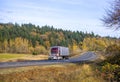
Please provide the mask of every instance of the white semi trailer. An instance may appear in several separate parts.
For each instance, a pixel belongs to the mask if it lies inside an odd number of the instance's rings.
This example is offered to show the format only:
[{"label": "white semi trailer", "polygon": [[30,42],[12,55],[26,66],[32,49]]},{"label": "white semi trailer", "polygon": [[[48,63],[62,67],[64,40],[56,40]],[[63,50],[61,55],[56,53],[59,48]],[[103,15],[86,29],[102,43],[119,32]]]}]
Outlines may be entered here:
[{"label": "white semi trailer", "polygon": [[67,47],[58,46],[54,46],[50,48],[50,52],[48,60],[49,59],[68,59],[69,57],[69,48]]}]

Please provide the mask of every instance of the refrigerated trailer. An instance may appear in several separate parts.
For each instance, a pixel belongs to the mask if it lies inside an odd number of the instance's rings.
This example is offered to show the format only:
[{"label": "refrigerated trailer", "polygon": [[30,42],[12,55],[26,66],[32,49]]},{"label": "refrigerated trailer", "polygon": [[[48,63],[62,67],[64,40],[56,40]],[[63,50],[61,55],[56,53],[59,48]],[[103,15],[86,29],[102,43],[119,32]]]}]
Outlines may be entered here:
[{"label": "refrigerated trailer", "polygon": [[68,59],[69,57],[69,48],[68,47],[58,46],[53,46],[51,47],[50,48],[50,52],[48,60],[49,59]]}]

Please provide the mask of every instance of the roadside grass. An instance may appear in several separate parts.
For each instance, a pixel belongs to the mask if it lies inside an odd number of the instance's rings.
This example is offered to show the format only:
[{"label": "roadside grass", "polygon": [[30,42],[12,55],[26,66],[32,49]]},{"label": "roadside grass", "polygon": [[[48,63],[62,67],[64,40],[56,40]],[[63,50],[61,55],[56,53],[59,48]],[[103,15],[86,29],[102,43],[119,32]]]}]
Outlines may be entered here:
[{"label": "roadside grass", "polygon": [[7,62],[18,61],[31,60],[38,60],[47,59],[49,57],[46,55],[39,55],[25,54],[19,54],[5,53],[0,53],[0,62]]},{"label": "roadside grass", "polygon": [[25,55],[21,54],[11,54],[5,53],[1,53],[0,55],[0,59],[8,59],[12,58],[23,57]]},{"label": "roadside grass", "polygon": [[105,82],[100,75],[99,76],[95,70],[95,66],[92,64],[58,64],[54,65],[50,65],[42,66],[32,66],[26,67],[12,68],[0,69],[0,82]]}]

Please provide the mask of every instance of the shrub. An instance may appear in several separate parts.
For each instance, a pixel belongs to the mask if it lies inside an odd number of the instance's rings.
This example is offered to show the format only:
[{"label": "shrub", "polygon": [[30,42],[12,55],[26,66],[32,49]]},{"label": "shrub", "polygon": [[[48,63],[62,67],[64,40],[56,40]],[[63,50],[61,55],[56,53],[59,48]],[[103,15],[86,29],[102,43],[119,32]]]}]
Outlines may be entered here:
[{"label": "shrub", "polygon": [[110,45],[107,47],[105,52],[107,53],[105,54],[116,54],[114,55],[119,54],[120,54],[120,45],[114,44],[112,45]]},{"label": "shrub", "polygon": [[34,51],[33,53],[32,51],[32,55],[38,55],[38,53]]},{"label": "shrub", "polygon": [[104,74],[104,78],[107,80],[109,80],[109,82],[118,81],[120,81],[119,77],[120,79],[120,69],[119,71],[120,67],[120,66],[115,64],[106,63],[103,67],[102,65],[102,69],[100,70],[102,70],[102,74]]}]

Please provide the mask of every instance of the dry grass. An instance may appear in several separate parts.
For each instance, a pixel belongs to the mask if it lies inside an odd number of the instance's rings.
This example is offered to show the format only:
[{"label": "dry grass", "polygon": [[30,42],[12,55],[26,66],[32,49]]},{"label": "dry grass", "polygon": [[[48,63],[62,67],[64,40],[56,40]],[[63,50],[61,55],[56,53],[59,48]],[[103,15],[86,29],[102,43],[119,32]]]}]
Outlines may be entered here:
[{"label": "dry grass", "polygon": [[46,55],[38,55],[24,54],[15,54],[5,53],[1,53],[0,56],[0,62],[10,62],[17,61],[30,60],[40,60],[47,59],[49,57]]},{"label": "dry grass", "polygon": [[105,60],[106,58],[106,54],[104,52],[96,51],[95,53],[98,57],[95,62],[97,63],[101,63],[100,62]]},{"label": "dry grass", "polygon": [[62,65],[55,65],[39,66],[34,66],[26,67],[14,68],[4,69],[0,69],[0,82],[104,82],[104,81],[101,77],[97,75],[95,71],[93,70],[93,66],[88,64],[79,65],[73,64],[64,64]]}]

